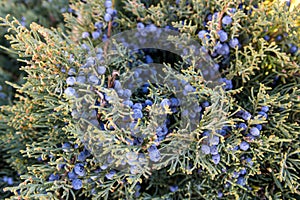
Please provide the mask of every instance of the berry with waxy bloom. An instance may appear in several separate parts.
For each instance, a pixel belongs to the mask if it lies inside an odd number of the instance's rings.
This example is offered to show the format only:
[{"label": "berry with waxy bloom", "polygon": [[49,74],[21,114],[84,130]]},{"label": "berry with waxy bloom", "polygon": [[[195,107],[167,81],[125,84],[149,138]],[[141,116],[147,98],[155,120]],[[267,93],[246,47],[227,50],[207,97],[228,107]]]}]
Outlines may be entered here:
[{"label": "berry with waxy bloom", "polygon": [[224,30],[220,30],[219,32],[218,30],[218,34],[221,42],[225,42],[228,38],[228,35]]},{"label": "berry with waxy bloom", "polygon": [[256,127],[252,127],[250,130],[250,134],[254,136],[259,136],[260,134],[260,132],[258,128]]},{"label": "berry with waxy bloom", "polygon": [[210,152],[210,147],[207,145],[203,144],[201,147],[201,150],[203,154],[209,154]]},{"label": "berry with waxy bloom", "polygon": [[250,146],[249,143],[245,142],[247,141],[242,141],[239,146],[241,150],[245,151],[249,149]]},{"label": "berry with waxy bloom", "polygon": [[213,155],[212,158],[213,162],[216,164],[218,164],[220,161],[220,154],[215,154],[217,155]]},{"label": "berry with waxy bloom", "polygon": [[222,20],[222,24],[224,25],[228,25],[232,23],[232,18],[230,16],[226,15],[225,15]]},{"label": "berry with waxy bloom", "polygon": [[78,175],[80,176],[84,176],[86,172],[85,173],[84,165],[81,163],[77,163],[74,168],[74,172]]},{"label": "berry with waxy bloom", "polygon": [[81,189],[83,185],[81,180],[79,179],[75,179],[72,181],[72,185],[73,189],[77,190]]}]

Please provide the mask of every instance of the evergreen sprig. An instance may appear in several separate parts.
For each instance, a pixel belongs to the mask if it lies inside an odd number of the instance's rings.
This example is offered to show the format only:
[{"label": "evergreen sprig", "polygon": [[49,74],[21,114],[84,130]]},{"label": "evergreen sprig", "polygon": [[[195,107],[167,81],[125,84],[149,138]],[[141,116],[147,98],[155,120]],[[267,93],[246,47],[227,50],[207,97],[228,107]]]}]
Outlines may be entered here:
[{"label": "evergreen sprig", "polygon": [[[20,176],[20,183],[4,189],[12,192],[10,199],[205,199],[296,199],[300,197],[298,172],[300,168],[299,133],[300,92],[299,87],[299,52],[294,50],[299,41],[297,22],[299,15],[296,9],[291,9],[280,1],[187,1],[83,1],[71,0],[70,5],[74,12],[64,14],[66,31],[61,28],[48,28],[33,22],[26,28],[15,17],[0,18],[0,25],[7,28],[6,39],[11,43],[11,48],[1,47],[17,56],[24,65],[21,69],[27,74],[23,84],[9,83],[16,91],[15,100],[12,105],[1,106],[0,123],[0,134],[5,160]],[[204,55],[211,58],[210,67],[220,70],[219,85],[212,89],[203,77],[207,71],[201,69],[191,55],[182,56],[182,60],[165,61],[166,52],[161,53],[154,49],[134,51],[116,41],[104,43],[114,35],[136,27],[141,31],[165,28],[178,31],[181,35],[169,37],[165,42],[177,41],[179,46],[192,39],[200,44]],[[165,69],[163,77],[152,75],[157,82],[145,83],[135,91],[127,90],[117,85],[135,78],[139,72],[138,67],[148,68],[155,61],[161,61]],[[189,128],[195,121],[191,120],[184,124],[185,116],[194,116],[195,112],[201,116],[194,129]],[[159,83],[158,79],[166,81],[174,79],[183,84],[184,88]],[[174,97],[179,90],[189,101],[178,103]],[[183,110],[184,106],[193,106],[192,112]],[[138,42],[143,42],[142,37],[137,37]],[[170,122],[161,121],[165,116]]]}]

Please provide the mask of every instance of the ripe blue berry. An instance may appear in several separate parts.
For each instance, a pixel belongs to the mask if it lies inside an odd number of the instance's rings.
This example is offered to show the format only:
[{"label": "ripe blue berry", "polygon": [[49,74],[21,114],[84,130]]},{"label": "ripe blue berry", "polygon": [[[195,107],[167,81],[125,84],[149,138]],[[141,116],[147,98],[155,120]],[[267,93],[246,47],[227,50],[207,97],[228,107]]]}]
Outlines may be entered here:
[{"label": "ripe blue berry", "polygon": [[232,81],[225,78],[221,78],[221,80],[219,80],[227,85],[223,86],[224,90],[231,90],[233,88]]},{"label": "ripe blue berry", "polygon": [[151,56],[147,55],[145,56],[146,62],[147,64],[152,63],[153,63],[153,58],[152,60]]},{"label": "ripe blue berry", "polygon": [[240,174],[239,172],[235,171],[234,171],[232,175],[233,178],[238,178]]},{"label": "ripe blue berry", "polygon": [[248,172],[247,171],[244,167],[243,169],[241,169],[239,173],[242,175],[244,175]]},{"label": "ripe blue berry", "polygon": [[157,151],[153,151],[149,152],[149,156],[151,161],[156,162],[158,162],[160,160],[161,156],[160,152],[158,151],[160,150],[155,150]]},{"label": "ripe blue berry", "polygon": [[[121,89],[122,89],[121,82],[119,80],[115,80],[114,83],[114,89],[118,90]],[[106,69],[105,68],[105,70],[106,70]],[[102,70],[101,69],[101,71],[102,71]],[[98,73],[99,73],[99,72],[98,71]]]},{"label": "ripe blue berry", "polygon": [[147,31],[151,32],[155,32],[157,29],[157,27],[153,24],[151,24],[146,27]]},{"label": "ripe blue berry", "polygon": [[130,108],[133,104],[134,103],[130,100],[126,100],[122,102],[124,103],[122,104],[129,106]]},{"label": "ripe blue berry", "polygon": [[106,13],[107,13],[111,15],[115,14],[114,13],[114,9],[110,8],[108,8],[106,9]]},{"label": "ripe blue berry", "polygon": [[261,111],[267,113],[269,111],[269,107],[267,106],[263,106],[261,109]]},{"label": "ripe blue berry", "polygon": [[155,145],[151,145],[148,149],[148,152],[155,151],[157,150],[157,147]]},{"label": "ripe blue berry", "polygon": [[68,75],[73,76],[71,75],[76,75],[76,70],[74,68],[70,68],[68,72]]},{"label": "ripe blue berry", "polygon": [[252,116],[249,112],[242,110],[238,112],[237,115],[247,121],[250,119],[251,119]]},{"label": "ripe blue berry", "polygon": [[138,174],[140,171],[139,167],[135,165],[131,165],[130,168],[130,173],[133,174]]},{"label": "ripe blue berry", "polygon": [[140,137],[136,137],[135,139],[134,137],[133,145],[141,145],[144,141],[144,139]]},{"label": "ripe blue berry", "polygon": [[8,178],[9,177],[5,176],[3,178],[3,182],[7,182]]},{"label": "ripe blue berry", "polygon": [[205,131],[202,133],[202,137],[209,137],[210,135],[210,131]]},{"label": "ripe blue berry", "polygon": [[170,186],[170,191],[172,192],[176,192],[178,190],[178,186],[176,185],[174,186]]},{"label": "ripe blue berry", "polygon": [[83,40],[84,39],[89,37],[91,35],[87,32],[83,32],[82,35]]},{"label": "ripe blue berry", "polygon": [[148,106],[152,106],[153,104],[153,102],[152,101],[147,99],[145,102],[145,105]]},{"label": "ripe blue berry", "polygon": [[223,186],[226,188],[228,188],[232,185],[228,182],[225,182],[227,183]]},{"label": "ripe blue berry", "polygon": [[225,42],[228,38],[228,35],[224,30],[220,30],[219,32],[218,30],[218,34],[221,42]]},{"label": "ripe blue berry", "polygon": [[168,132],[168,130],[166,126],[167,125],[162,125],[164,126],[159,126],[156,130],[156,132],[157,136],[162,137],[160,136],[165,136]]},{"label": "ripe blue berry", "polygon": [[242,115],[242,118],[245,120],[249,120],[251,118],[251,114],[249,112],[245,111]]},{"label": "ripe blue berry", "polygon": [[246,158],[246,161],[251,167],[253,164],[252,158],[248,158],[250,157]]},{"label": "ripe blue berry", "polygon": [[124,90],[122,89],[118,89],[120,90],[116,90],[116,91],[119,96],[123,96],[124,92]]},{"label": "ripe blue berry", "polygon": [[212,19],[212,14],[208,14],[206,17],[206,21],[211,21]]},{"label": "ripe blue berry", "polygon": [[276,36],[275,40],[278,42],[279,42],[283,39],[282,35],[277,35],[279,36]]},{"label": "ripe blue berry", "polygon": [[123,96],[125,97],[123,98],[130,98],[132,94],[131,90],[127,89],[125,89],[124,92]]},{"label": "ripe blue berry", "polygon": [[209,141],[211,145],[218,145],[220,140],[220,138],[218,136],[214,135],[213,134],[212,139],[211,137]]},{"label": "ripe blue berry", "polygon": [[191,92],[194,92],[195,90],[195,88],[189,84],[188,84],[184,86],[183,94],[186,96],[187,95]]},{"label": "ripe blue berry", "polygon": [[298,47],[296,45],[292,45],[289,50],[290,53],[294,54],[298,51]]},{"label": "ripe blue berry", "polygon": [[228,25],[232,23],[232,18],[230,16],[226,15],[225,15],[222,20],[222,24],[224,25]]},{"label": "ripe blue berry", "polygon": [[74,168],[74,172],[78,175],[80,176],[84,176],[85,175],[85,171],[84,166],[82,163],[77,163]]},{"label": "ripe blue berry", "polygon": [[137,23],[137,29],[140,30],[144,29],[145,27],[145,26],[142,22],[138,22],[140,23]]},{"label": "ripe blue berry", "polygon": [[75,84],[76,80],[76,78],[74,77],[69,77],[66,79],[66,83],[71,86]]},{"label": "ripe blue berry", "polygon": [[166,108],[164,107],[169,107],[171,104],[170,100],[168,99],[163,99],[160,104],[161,107]]},{"label": "ripe blue berry", "polygon": [[110,14],[106,13],[104,16],[104,20],[107,22],[111,21],[112,17]]},{"label": "ripe blue berry", "polygon": [[142,186],[138,183],[135,187],[136,192],[137,191],[140,191],[141,187]]},{"label": "ripe blue berry", "polygon": [[233,147],[232,151],[236,151],[240,149],[240,147],[238,146],[234,146],[236,147]]},{"label": "ripe blue berry", "polygon": [[233,14],[234,13],[236,12],[236,8],[231,8],[230,7],[229,12]]},{"label": "ripe blue berry", "polygon": [[208,107],[210,104],[208,101],[205,101],[201,103],[201,106],[204,108]]},{"label": "ripe blue berry", "polygon": [[210,147],[210,154],[213,155],[217,155],[218,153],[218,149],[216,145],[214,145]]},{"label": "ripe blue berry", "polygon": [[108,168],[109,167],[105,164],[99,167],[103,170],[104,170]]},{"label": "ripe blue berry", "polygon": [[135,194],[135,198],[137,198],[142,194],[138,191],[136,191]]},{"label": "ripe blue berry", "polygon": [[52,174],[49,176],[49,181],[52,181],[59,180],[60,177],[57,173],[56,175]]},{"label": "ripe blue berry", "polygon": [[89,67],[95,65],[96,61],[94,57],[88,57],[86,61],[86,67]]},{"label": "ripe blue berry", "polygon": [[260,135],[260,132],[258,128],[254,127],[253,126],[250,130],[250,134],[256,137]]},{"label": "ripe blue berry", "polygon": [[240,123],[238,126],[238,128],[240,128],[244,130],[248,129],[247,128],[247,125],[244,123]]},{"label": "ripe blue berry", "polygon": [[201,149],[202,153],[208,155],[206,154],[210,154],[210,147],[207,145],[203,144],[201,147]]},{"label": "ripe blue berry", "polygon": [[219,12],[215,12],[212,17],[214,20],[218,19],[218,17],[220,13]]},{"label": "ripe blue berry", "polygon": [[220,44],[217,44],[216,48],[216,52],[219,54],[224,56],[229,54],[230,52],[230,51],[229,47],[227,43],[222,44],[218,43]]},{"label": "ripe blue berry", "polygon": [[135,152],[127,152],[129,153],[125,153],[127,154],[125,155],[127,159],[127,161],[129,165],[132,165],[136,164],[136,163],[138,159],[138,154]]},{"label": "ripe blue berry", "polygon": [[82,188],[82,184],[83,185],[81,180],[79,179],[75,179],[72,181],[72,185],[73,189],[78,190]]},{"label": "ripe blue berry", "polygon": [[92,31],[92,37],[94,40],[99,38],[100,37],[100,33],[98,31],[94,31],[93,33]]},{"label": "ripe blue berry", "polygon": [[[104,66],[98,66],[97,69],[98,74],[102,75],[105,74],[106,70],[106,67]],[[116,81],[115,80],[115,82],[116,82]]]},{"label": "ripe blue berry", "polygon": [[72,171],[70,172],[68,172],[68,178],[71,180],[73,180],[77,178],[78,176]]},{"label": "ripe blue berry", "polygon": [[261,124],[257,124],[255,127],[260,131],[262,130],[262,125]]},{"label": "ripe blue berry", "polygon": [[245,151],[249,149],[250,145],[245,141],[242,141],[239,146],[241,150]]},{"label": "ripe blue berry", "polygon": [[258,111],[258,115],[263,117],[267,119],[268,117],[268,115],[264,112],[260,111],[259,113]]},{"label": "ripe blue berry", "polygon": [[232,48],[234,48],[239,45],[239,40],[236,38],[234,38],[229,41],[229,46]]},{"label": "ripe blue berry", "polygon": [[105,7],[107,8],[111,8],[112,6],[112,1],[108,0],[106,0],[104,4]]},{"label": "ripe blue berry", "polygon": [[221,135],[224,136],[227,134],[226,130],[222,128],[221,130],[217,130],[216,132]]},{"label": "ripe blue berry", "polygon": [[8,185],[13,185],[13,178],[12,177],[8,177],[6,182],[7,182]]},{"label": "ripe blue berry", "polygon": [[212,158],[213,162],[216,164],[218,164],[220,161],[220,154],[215,154],[217,155],[213,155]]},{"label": "ripe blue berry", "polygon": [[90,51],[90,47],[86,44],[85,43],[81,45],[81,48],[87,51]]},{"label": "ripe blue berry", "polygon": [[111,95],[104,93],[104,99],[107,101],[111,101],[113,99]]},{"label": "ripe blue berry", "polygon": [[103,23],[101,22],[96,22],[94,25],[96,29],[100,30],[103,26]]},{"label": "ripe blue berry", "polygon": [[[192,108],[192,110],[196,113],[198,113],[202,111],[202,107],[200,105],[196,104],[194,104]],[[176,103],[176,106],[179,106],[179,100],[177,105]]]},{"label": "ripe blue berry", "polygon": [[245,186],[246,183],[245,182],[244,176],[243,178],[242,176],[238,178],[237,183],[238,184],[242,186]]},{"label": "ripe blue berry", "polygon": [[195,88],[189,84],[187,84],[186,86],[185,84],[184,90],[187,92],[191,92],[195,91]]},{"label": "ripe blue berry", "polygon": [[104,42],[108,40],[108,38],[107,34],[103,34],[102,39],[103,43]]},{"label": "ripe blue berry", "polygon": [[71,87],[67,87],[64,92],[67,97],[71,97],[76,95],[76,90],[75,89]]},{"label": "ripe blue berry", "polygon": [[86,81],[86,77],[84,76],[78,76],[77,78],[76,76],[76,80],[79,84],[80,83],[84,84]]},{"label": "ripe blue berry", "polygon": [[161,156],[159,151],[155,145],[153,145],[149,147],[148,150],[149,156],[151,161],[156,162],[158,162],[160,160]]},{"label": "ripe blue berry", "polygon": [[69,151],[71,147],[70,143],[66,142],[68,143],[64,143],[62,146],[63,151],[65,151],[65,152]]},{"label": "ripe blue berry", "polygon": [[206,36],[207,33],[209,33],[205,30],[201,30],[202,31],[199,31],[198,36],[202,41]]},{"label": "ripe blue berry", "polygon": [[110,170],[108,174],[105,175],[106,178],[110,180],[111,180],[116,173],[116,171],[114,170]]},{"label": "ripe blue berry", "polygon": [[132,117],[135,119],[139,119],[143,117],[143,114],[141,110],[139,109],[135,109],[134,108]]},{"label": "ripe blue berry", "polygon": [[132,107],[132,109],[135,109],[142,110],[142,108],[143,108],[141,103],[135,103]]},{"label": "ripe blue berry", "polygon": [[269,35],[265,35],[263,38],[265,39],[263,40],[269,41],[271,39]]},{"label": "ripe blue berry", "polygon": [[222,198],[223,197],[223,193],[220,191],[218,191],[218,198]]},{"label": "ripe blue berry", "polygon": [[77,158],[77,160],[82,162],[86,160],[86,156],[84,152],[80,152]]},{"label": "ripe blue berry", "polygon": [[97,85],[99,82],[99,80],[97,76],[95,75],[90,75],[88,79],[88,81],[92,84]]}]

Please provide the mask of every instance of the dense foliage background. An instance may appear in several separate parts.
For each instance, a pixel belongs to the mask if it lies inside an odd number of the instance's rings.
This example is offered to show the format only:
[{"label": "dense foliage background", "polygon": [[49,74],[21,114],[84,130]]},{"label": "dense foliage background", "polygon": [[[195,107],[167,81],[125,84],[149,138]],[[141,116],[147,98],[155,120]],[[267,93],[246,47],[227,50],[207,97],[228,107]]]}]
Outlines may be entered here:
[{"label": "dense foliage background", "polygon": [[[86,0],[8,1],[0,2],[0,41],[2,48],[0,55],[0,127],[1,167],[0,176],[1,198],[20,199],[239,199],[299,199],[300,141],[299,119],[300,104],[299,31],[300,18],[298,1],[227,0],[223,1],[187,0],[152,1],[134,0],[119,1],[101,0]],[[212,67],[220,72],[222,78],[218,80],[221,85],[214,88],[209,87],[197,65],[188,54],[179,58],[167,52],[154,49],[142,49],[134,53],[121,45],[109,52],[104,42],[117,34],[128,30],[137,29],[139,42],[143,44],[143,35],[150,33],[159,34],[159,27],[181,33],[174,40],[182,41],[195,40],[201,46],[201,50],[213,61]],[[167,76],[182,81],[185,96],[196,94],[199,106],[195,105],[193,112],[183,110],[184,105],[174,95],[177,90],[157,84],[146,83],[136,90],[122,88],[121,81],[131,77],[139,77],[143,72],[135,71],[135,66],[148,66],[155,62],[163,63],[171,69]],[[195,130],[179,129],[178,123],[186,116],[192,117],[198,115],[202,117]],[[167,120],[159,124],[155,118],[148,117],[155,113],[163,113]],[[122,128],[114,126],[117,120],[129,119]],[[85,105],[90,105],[90,112],[81,112]],[[127,166],[128,170],[121,170],[116,166]],[[171,70],[178,70],[179,74],[172,74]]]}]

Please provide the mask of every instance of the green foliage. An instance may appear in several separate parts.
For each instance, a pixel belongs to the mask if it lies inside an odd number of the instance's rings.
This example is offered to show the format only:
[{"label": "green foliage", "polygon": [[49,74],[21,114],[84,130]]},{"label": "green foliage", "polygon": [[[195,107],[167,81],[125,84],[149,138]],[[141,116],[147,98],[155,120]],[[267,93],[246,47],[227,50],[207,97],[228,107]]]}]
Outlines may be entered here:
[{"label": "green foliage", "polygon": [[[63,27],[62,23],[63,19],[62,12],[66,12],[68,8],[68,1],[55,0],[49,1],[28,0],[24,1],[18,0],[4,0],[0,2],[0,17],[4,17],[8,14],[12,15],[18,19],[21,23],[23,25],[28,27],[31,22],[36,22],[46,27]],[[18,82],[20,85],[23,81],[22,77],[24,76],[19,69],[21,63],[16,60],[18,58],[16,54],[12,54],[5,50],[6,49],[1,49],[0,54],[1,82],[1,84],[6,85],[2,82],[7,81],[11,81]],[[9,48],[10,46],[9,42],[4,38],[4,34],[7,33],[7,29],[4,27],[0,27],[0,45]],[[11,88],[8,90],[12,90]]]},{"label": "green foliage", "polygon": [[[0,18],[1,25],[9,30],[5,37],[11,44],[10,53],[15,54],[24,65],[21,69],[27,75],[23,84],[9,83],[16,89],[15,102],[11,105],[1,106],[0,123],[0,136],[4,159],[20,176],[21,182],[4,190],[12,192],[10,199],[197,199],[298,199],[300,195],[299,187],[300,179],[298,172],[300,168],[300,130],[299,126],[300,100],[299,51],[295,54],[287,53],[291,42],[298,45],[300,40],[297,22],[299,15],[297,9],[289,10],[282,2],[242,1],[246,11],[252,10],[251,14],[239,9],[240,1],[208,1],[200,0],[180,1],[178,5],[173,1],[143,1],[137,0],[115,1],[114,5],[118,12],[118,17],[113,20],[119,24],[115,26],[103,19],[105,12],[104,1],[96,0],[77,1],[71,0],[69,5],[77,14],[65,13],[65,28],[47,28],[37,23],[31,23],[29,27],[23,27],[17,19],[12,17]],[[147,148],[155,143],[155,133],[149,124],[155,126],[155,119],[143,120],[139,121],[141,130],[146,136],[147,140],[140,146],[129,146],[125,141],[131,134],[121,129],[109,130],[109,125],[113,126],[117,119],[124,116],[122,105],[117,98],[108,102],[115,107],[92,106],[98,109],[101,120],[105,120],[105,130],[97,130],[90,124],[82,131],[80,121],[71,116],[75,106],[83,107],[87,104],[91,105],[99,94],[109,93],[109,87],[117,70],[120,74],[119,80],[128,78],[128,63],[137,64],[142,62],[142,58],[131,56],[127,48],[118,45],[115,51],[120,55],[112,58],[108,55],[104,46],[100,46],[103,35],[110,36],[136,27],[138,22],[164,27],[168,25],[178,29],[183,35],[174,38],[183,42],[187,38],[194,38],[212,54],[219,39],[218,32],[222,28],[221,19],[224,14],[230,14],[233,20],[232,25],[224,28],[228,33],[229,38],[239,37],[241,47],[231,48],[227,63],[221,55],[213,57],[214,62],[222,64],[222,75],[232,80],[234,89],[226,91],[221,87],[209,88],[202,78],[194,63],[185,68],[178,64],[180,74],[172,74],[170,69],[167,74],[188,82],[195,87],[200,103],[205,100],[213,102],[205,110],[197,129],[187,135],[181,134],[185,129],[172,132],[160,145],[160,149],[168,149],[170,155],[166,161],[156,163],[151,167],[139,165],[139,172],[134,174],[121,170],[116,172],[112,179],[105,178],[111,167],[100,170],[104,163],[96,158],[112,155],[114,164],[120,164],[129,151],[144,152],[148,159]],[[106,73],[100,76],[101,83],[94,88],[98,93],[92,92],[89,85],[83,83],[78,86],[85,95],[77,98],[70,98],[65,94],[68,71],[72,68],[78,73],[89,73],[82,67],[90,57],[96,58],[98,47],[103,47],[103,62],[96,63],[107,67]],[[73,169],[86,145],[86,137],[92,154],[85,159],[85,175],[80,178],[83,184],[82,189],[74,190],[68,175]],[[200,149],[205,139],[202,135],[207,129],[221,138],[218,147],[221,157],[220,164],[213,163],[211,157],[203,154]],[[251,140],[236,124],[243,121],[248,124],[247,133],[250,127],[261,124],[263,128],[258,138]],[[171,94],[170,89],[162,86],[150,90],[149,95],[157,102]],[[95,22],[103,22],[100,39],[82,38],[82,33],[95,31]],[[236,171],[247,169],[244,186],[239,185],[234,177]],[[239,110],[246,110],[254,117],[245,121],[236,115]],[[249,141],[250,147],[247,151],[233,150],[242,141]],[[207,13],[221,12],[220,16],[205,24]],[[269,106],[268,118],[259,117],[259,112],[262,106]],[[209,30],[207,40],[198,39],[197,33],[204,29]],[[279,34],[287,33],[284,40],[276,42],[274,38]],[[227,135],[221,135],[217,132],[224,126],[228,128]],[[60,174],[59,180],[49,181],[50,174]],[[141,196],[135,198],[137,185],[141,185]],[[151,108],[148,113],[161,113],[159,109]],[[70,143],[70,149],[63,149],[61,144]],[[267,42],[262,38],[266,35],[271,35],[271,40]],[[178,186],[178,191],[170,191],[170,186]],[[252,157],[253,166],[245,160]],[[229,12],[232,7],[238,10],[233,13]],[[96,148],[103,143],[100,151]],[[167,68],[172,64],[164,63]],[[221,190],[223,197],[218,197]]]},{"label": "green foliage", "polygon": [[[68,8],[68,1],[62,1],[58,0],[46,1],[31,0],[25,1],[16,0],[10,1],[4,0],[0,2],[0,17],[4,17],[8,14],[12,15],[18,19],[24,26],[28,26],[32,22],[36,22],[46,27],[64,27],[61,23],[63,20],[61,12],[66,12]],[[5,67],[6,70],[12,71],[11,68],[16,67],[16,63],[9,61],[15,65],[8,66],[9,62],[5,61],[7,55],[11,56],[15,59],[15,55],[9,54],[4,53],[6,52],[1,52],[0,62],[0,66]],[[0,29],[1,42],[0,44],[8,47],[7,41],[2,39],[4,34],[6,33],[5,27]],[[16,73],[17,70],[12,72]]]}]

